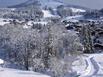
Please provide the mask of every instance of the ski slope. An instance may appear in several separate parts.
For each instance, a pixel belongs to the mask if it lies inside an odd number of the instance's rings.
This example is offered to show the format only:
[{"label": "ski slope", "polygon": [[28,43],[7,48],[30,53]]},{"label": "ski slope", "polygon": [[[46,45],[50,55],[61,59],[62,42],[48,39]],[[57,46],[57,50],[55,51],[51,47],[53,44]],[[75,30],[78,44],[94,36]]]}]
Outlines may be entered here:
[{"label": "ski slope", "polygon": [[54,17],[54,15],[53,15],[47,10],[42,10],[43,14],[44,14],[44,18],[50,17]]}]

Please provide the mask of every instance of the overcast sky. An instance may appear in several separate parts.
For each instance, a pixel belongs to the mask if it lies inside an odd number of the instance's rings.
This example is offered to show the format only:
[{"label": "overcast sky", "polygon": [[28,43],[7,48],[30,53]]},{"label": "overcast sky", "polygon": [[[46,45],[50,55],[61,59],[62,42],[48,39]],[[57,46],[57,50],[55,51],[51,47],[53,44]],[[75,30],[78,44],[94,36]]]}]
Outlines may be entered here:
[{"label": "overcast sky", "polygon": [[[99,9],[103,8],[103,0],[63,0],[65,1],[69,3],[69,4],[78,5],[85,6],[86,7],[96,9],[94,8]],[[3,6],[11,5],[18,4],[22,2],[26,1],[28,0],[0,0],[0,7]]]},{"label": "overcast sky", "polygon": [[84,6],[86,7],[95,9],[99,9],[103,8],[103,0],[64,0],[71,4]]}]

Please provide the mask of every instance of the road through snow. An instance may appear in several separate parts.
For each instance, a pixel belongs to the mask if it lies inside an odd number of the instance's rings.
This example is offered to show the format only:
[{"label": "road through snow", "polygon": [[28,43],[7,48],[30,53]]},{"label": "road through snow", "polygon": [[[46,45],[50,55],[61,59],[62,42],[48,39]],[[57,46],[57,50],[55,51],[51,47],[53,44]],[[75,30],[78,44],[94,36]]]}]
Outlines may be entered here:
[{"label": "road through snow", "polygon": [[[99,55],[90,55],[89,57],[85,58],[86,66],[86,70],[85,68],[84,72],[81,73],[80,77],[103,77],[103,70],[101,70],[101,67],[99,63],[97,62],[99,58]],[[101,72],[100,73],[100,71],[101,71]]]}]

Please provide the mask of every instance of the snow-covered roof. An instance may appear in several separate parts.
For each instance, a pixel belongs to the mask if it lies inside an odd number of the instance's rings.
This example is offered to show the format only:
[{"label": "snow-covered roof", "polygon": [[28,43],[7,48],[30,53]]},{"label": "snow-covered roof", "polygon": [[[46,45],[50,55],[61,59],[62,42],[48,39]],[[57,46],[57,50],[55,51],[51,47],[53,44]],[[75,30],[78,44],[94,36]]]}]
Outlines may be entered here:
[{"label": "snow-covered roof", "polygon": [[83,15],[76,15],[74,16],[69,16],[65,18],[67,19],[78,19],[83,17]]},{"label": "snow-covered roof", "polygon": [[73,11],[71,12],[76,12],[74,13],[79,12],[86,12],[86,10],[77,8],[71,8],[73,7],[69,8]]},{"label": "snow-covered roof", "polygon": [[34,25],[32,24],[38,24],[45,25],[49,22],[44,21],[36,22],[32,21],[28,21],[23,27],[24,28],[32,28],[30,27]]},{"label": "snow-covered roof", "polygon": [[[6,19],[0,18],[0,25],[2,26],[11,22],[8,21],[11,19]],[[7,21],[4,21],[5,20]]]},{"label": "snow-covered roof", "polygon": [[0,59],[0,64],[4,64],[4,60]]},{"label": "snow-covered roof", "polygon": [[65,21],[75,22],[79,22],[79,20],[83,18],[83,15],[77,15],[73,16],[69,16],[63,19],[62,20],[62,21],[67,20]]}]

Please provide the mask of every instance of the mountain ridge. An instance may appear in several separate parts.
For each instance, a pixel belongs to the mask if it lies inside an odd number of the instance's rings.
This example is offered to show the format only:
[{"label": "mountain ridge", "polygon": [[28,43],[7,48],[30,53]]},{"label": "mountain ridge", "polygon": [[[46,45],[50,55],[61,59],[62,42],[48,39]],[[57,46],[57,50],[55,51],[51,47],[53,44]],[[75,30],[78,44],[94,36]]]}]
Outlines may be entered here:
[{"label": "mountain ridge", "polygon": [[45,6],[49,6],[53,8],[58,7],[56,6],[63,5],[69,7],[78,8],[88,10],[90,10],[90,8],[88,8],[81,6],[77,5],[73,5],[63,2],[65,1],[57,0],[44,0],[46,1],[42,0],[28,0],[24,2],[16,5],[10,6],[7,7],[10,8],[14,8],[25,7],[27,5],[36,4],[37,1],[39,3],[36,5],[44,7]]}]

